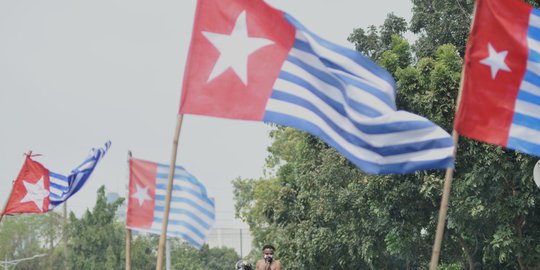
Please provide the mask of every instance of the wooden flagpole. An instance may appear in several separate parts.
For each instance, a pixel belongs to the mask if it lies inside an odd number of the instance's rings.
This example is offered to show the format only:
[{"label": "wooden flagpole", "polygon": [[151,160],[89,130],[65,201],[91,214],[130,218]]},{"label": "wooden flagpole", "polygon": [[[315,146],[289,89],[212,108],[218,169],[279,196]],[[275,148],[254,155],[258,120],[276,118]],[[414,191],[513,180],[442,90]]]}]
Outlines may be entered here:
[{"label": "wooden flagpole", "polygon": [[[444,186],[439,213],[438,222],[435,240],[432,252],[431,264],[430,265],[430,270],[436,270],[438,264],[443,235],[444,234],[445,222],[447,214],[449,198],[453,179],[454,168],[447,168],[445,176]],[[453,141],[455,146],[453,156],[456,157],[457,146],[458,142],[459,135],[457,131],[453,130],[452,135]],[[458,95],[458,103],[459,101],[459,93]]]},{"label": "wooden flagpole", "polygon": [[176,161],[178,144],[181,127],[182,126],[183,114],[179,114],[177,117],[177,123],[175,133],[173,140],[173,145],[170,163],[168,178],[168,182],[166,195],[165,200],[165,205],[163,217],[162,227],[158,249],[158,253],[156,266],[156,270],[161,270],[163,265],[163,259],[166,242],[166,236],[168,221],[170,207],[170,203],[172,192],[173,181],[175,170]]},{"label": "wooden flagpole", "polygon": [[[126,236],[125,265],[125,269],[127,270],[131,270],[131,260],[132,262],[131,253],[132,234],[131,229],[130,229],[126,227]],[[130,178],[129,174],[130,168],[130,161],[132,157],[132,152],[128,150],[128,197],[129,195],[129,184]]]},{"label": "wooden flagpole", "polygon": [[[447,215],[448,205],[453,178],[454,170],[453,168],[447,168],[445,178],[438,220],[438,222],[435,239],[432,252],[432,256],[429,270],[436,270],[437,268],[440,255],[441,248],[443,235],[444,235],[445,223]],[[460,81],[460,85],[457,99],[456,104],[456,113],[457,113],[460,103],[463,89],[464,77],[466,73],[467,63],[465,62],[466,58],[464,58],[463,68]],[[453,154],[455,160],[457,156],[457,150],[459,139],[459,135],[455,128],[452,132],[452,136],[455,148]],[[470,27],[471,31],[474,24],[474,22],[476,11],[477,3],[475,3],[475,7],[473,13],[473,17],[471,21]]]}]

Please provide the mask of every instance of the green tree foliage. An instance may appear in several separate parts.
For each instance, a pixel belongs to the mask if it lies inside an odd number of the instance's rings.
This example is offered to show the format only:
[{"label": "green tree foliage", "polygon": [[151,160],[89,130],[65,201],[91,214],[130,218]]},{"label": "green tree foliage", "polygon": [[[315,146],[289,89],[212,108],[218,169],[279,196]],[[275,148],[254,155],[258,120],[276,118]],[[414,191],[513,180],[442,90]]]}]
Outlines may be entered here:
[{"label": "green tree foliage", "polygon": [[44,254],[48,255],[30,260],[21,261],[17,265],[17,269],[55,269],[55,260],[59,254],[52,252],[49,248],[52,243],[53,248],[57,246],[61,238],[61,226],[58,226],[61,219],[57,213],[53,212],[46,214],[27,214],[12,216],[5,216],[0,224],[0,255],[3,260],[13,261],[26,258],[30,258],[36,255]]},{"label": "green tree foliage", "polygon": [[120,198],[116,201],[112,203],[107,203],[104,185],[98,189],[96,204],[91,212],[88,209],[81,219],[77,219],[73,213],[70,214],[68,227],[69,241],[68,245],[69,255],[68,260],[69,269],[120,269],[124,268],[125,262],[125,232],[122,224],[116,222],[115,215],[119,206],[123,203],[123,198]]},{"label": "green tree foliage", "polygon": [[[288,269],[425,269],[430,260],[444,178],[443,171],[426,171],[408,175],[374,176],[363,174],[334,150],[315,137],[290,128],[278,127],[271,135],[275,142],[269,148],[267,166],[275,171],[274,175],[265,179],[235,179],[234,184],[237,215],[248,223],[253,234],[255,247],[270,242],[277,246],[277,255]],[[532,179],[532,170],[537,158],[461,137],[459,142],[453,186],[440,261],[441,269],[540,269],[540,231],[535,229],[540,223],[540,211],[535,203],[540,199],[540,194]],[[357,28],[349,38],[358,50],[370,56],[392,73],[396,81],[398,108],[425,116],[448,131],[452,128],[461,75],[462,59],[473,6],[472,1],[413,1],[415,13],[410,28],[421,36],[412,47],[402,37],[402,28],[387,25],[402,25],[403,21],[391,18],[388,23],[378,28],[371,26],[368,32]]]},{"label": "green tree foliage", "polygon": [[231,248],[222,247],[220,248],[209,248],[209,246],[205,244],[201,249],[196,249],[188,245],[186,242],[174,241],[171,245],[171,269],[181,269],[204,270],[208,269],[223,270],[228,270],[233,269],[235,264],[238,259],[238,254]]}]

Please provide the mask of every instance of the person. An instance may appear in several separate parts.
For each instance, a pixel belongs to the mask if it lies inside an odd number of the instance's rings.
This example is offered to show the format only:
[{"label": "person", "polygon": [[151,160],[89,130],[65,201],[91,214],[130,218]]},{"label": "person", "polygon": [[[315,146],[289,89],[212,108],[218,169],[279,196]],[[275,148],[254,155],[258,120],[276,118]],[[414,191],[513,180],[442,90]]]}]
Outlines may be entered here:
[{"label": "person", "polygon": [[247,261],[243,260],[239,260],[236,264],[236,270],[253,270],[251,263],[250,263]]},{"label": "person", "polygon": [[263,254],[263,259],[258,260],[256,266],[256,270],[282,270],[282,266],[280,261],[278,260],[274,260],[274,255],[275,247],[269,244],[268,244],[262,247]]}]

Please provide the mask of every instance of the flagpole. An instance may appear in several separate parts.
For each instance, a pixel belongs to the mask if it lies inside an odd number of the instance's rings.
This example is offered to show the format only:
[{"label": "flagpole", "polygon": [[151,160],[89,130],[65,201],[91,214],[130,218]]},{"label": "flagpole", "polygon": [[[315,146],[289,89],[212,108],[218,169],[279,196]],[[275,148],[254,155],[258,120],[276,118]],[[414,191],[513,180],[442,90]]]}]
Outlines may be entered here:
[{"label": "flagpole", "polygon": [[176,161],[179,137],[183,118],[183,114],[178,114],[177,119],[177,123],[175,133],[173,140],[173,144],[168,177],[168,182],[166,195],[165,200],[165,205],[163,217],[162,227],[158,249],[158,253],[156,266],[156,270],[161,270],[163,263],[163,255],[165,247],[166,241],[166,236],[170,206],[170,202],[172,193],[172,190]]},{"label": "flagpole", "polygon": [[[447,215],[448,205],[453,178],[454,168],[447,168],[445,176],[444,186],[439,213],[438,222],[435,240],[432,252],[432,257],[430,266],[430,270],[436,270],[438,264],[444,231],[445,226],[445,222]],[[453,130],[452,135],[453,141],[455,146],[453,156],[456,157],[457,146],[459,135],[457,131]]]},{"label": "flagpole", "polygon": [[[126,270],[131,270],[131,252],[132,234],[131,229],[129,229],[126,225],[126,247],[125,264]],[[132,152],[128,150],[128,180],[129,182],[129,178],[130,164],[129,163],[132,157]],[[129,191],[128,189],[128,193],[129,195]]]},{"label": "flagpole", "polygon": [[[436,270],[437,268],[441,250],[442,240],[444,233],[446,217],[447,217],[448,206],[451,189],[452,182],[453,180],[454,168],[447,168],[446,171],[442,197],[441,202],[435,239],[432,251],[432,256],[429,270]],[[456,104],[456,113],[460,104],[463,88],[464,81],[464,77],[466,73],[467,64],[464,57],[463,69],[462,70],[459,89]],[[457,150],[459,139],[459,134],[454,128],[452,132],[452,137],[454,145],[454,149],[453,154],[454,160],[456,160],[457,154]],[[470,27],[471,31],[474,24],[475,17],[476,11],[477,3],[476,1],[473,13],[473,17],[471,21]]]}]

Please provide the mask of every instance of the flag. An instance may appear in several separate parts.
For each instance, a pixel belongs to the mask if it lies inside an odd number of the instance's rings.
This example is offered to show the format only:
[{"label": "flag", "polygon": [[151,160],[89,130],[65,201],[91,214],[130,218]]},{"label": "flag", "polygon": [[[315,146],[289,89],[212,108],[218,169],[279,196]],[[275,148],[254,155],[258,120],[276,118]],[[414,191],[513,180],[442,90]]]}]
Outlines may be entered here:
[{"label": "flag", "polygon": [[[175,170],[167,231],[167,236],[182,238],[195,247],[200,248],[203,244],[215,221],[215,206],[213,198],[209,198],[203,184],[181,166],[176,166]],[[169,165],[135,159],[130,159],[130,178],[126,227],[135,230],[158,234],[161,234],[168,180]]]},{"label": "flag", "polygon": [[321,38],[303,26],[290,15],[271,7],[261,0],[198,0],[189,54],[184,75],[183,87],[179,113],[204,115],[225,118],[271,122],[300,129],[320,137],[365,172],[374,174],[407,173],[421,170],[453,167],[453,143],[449,134],[441,128],[424,118],[414,114],[396,109],[395,100],[396,96],[394,80],[389,73],[358,52],[332,43]]},{"label": "flag", "polygon": [[519,0],[477,0],[474,21],[469,38],[465,57],[462,96],[457,110],[454,127],[458,133],[476,140],[499,145],[533,155],[540,156],[540,11]]},{"label": "flag", "polygon": [[103,148],[92,148],[89,155],[79,166],[72,170],[70,174],[66,176],[54,172],[50,172],[50,209],[52,209],[65,201],[81,189],[88,179],[94,170],[97,164],[105,154],[112,144],[108,140]]},{"label": "flag", "polygon": [[48,211],[50,202],[49,197],[49,171],[41,164],[31,159],[30,155],[27,155],[19,174],[13,184],[12,191],[2,215],[18,213],[40,213]]}]

